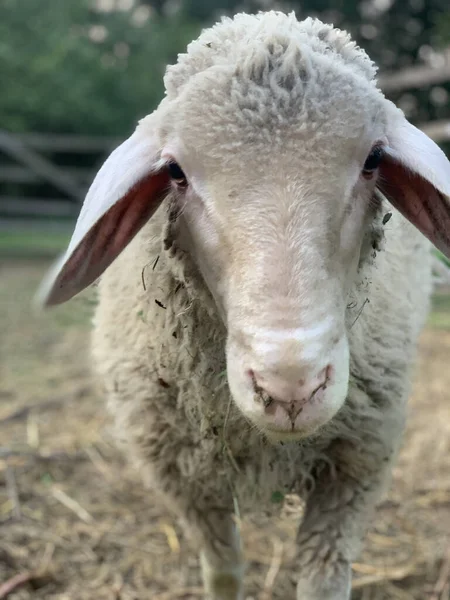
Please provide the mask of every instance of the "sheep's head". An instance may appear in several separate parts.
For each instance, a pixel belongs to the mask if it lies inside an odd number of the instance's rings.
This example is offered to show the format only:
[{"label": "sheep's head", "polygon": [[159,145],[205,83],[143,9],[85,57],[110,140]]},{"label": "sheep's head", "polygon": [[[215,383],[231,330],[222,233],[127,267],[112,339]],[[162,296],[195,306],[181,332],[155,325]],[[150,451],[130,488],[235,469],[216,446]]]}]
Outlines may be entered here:
[{"label": "sheep's head", "polygon": [[171,201],[180,209],[176,227],[179,244],[191,254],[215,300],[228,331],[227,366],[230,390],[243,413],[269,435],[280,438],[306,436],[331,419],[344,403],[348,388],[349,354],[345,322],[346,299],[361,259],[363,240],[379,209],[379,190],[444,253],[450,256],[450,163],[435,144],[406,121],[402,113],[383,97],[373,82],[374,69],[364,53],[349,41],[348,36],[316,21],[299,22],[278,12],[255,17],[241,16],[204,32],[166,76],[167,96],[154,114],[142,120],[134,134],[112,154],[100,171],[87,196],[68,251],[47,286],[47,305],[65,301],[96,279],[150,217],[170,190]]}]

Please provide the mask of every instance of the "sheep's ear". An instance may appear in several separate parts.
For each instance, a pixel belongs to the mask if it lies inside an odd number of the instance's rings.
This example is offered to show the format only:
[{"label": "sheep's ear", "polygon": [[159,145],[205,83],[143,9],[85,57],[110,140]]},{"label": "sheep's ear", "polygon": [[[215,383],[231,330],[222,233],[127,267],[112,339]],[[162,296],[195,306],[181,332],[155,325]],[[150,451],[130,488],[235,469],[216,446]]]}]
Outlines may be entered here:
[{"label": "sheep's ear", "polygon": [[167,192],[169,184],[169,176],[161,161],[158,161],[158,149],[153,138],[138,128],[135,133],[116,149],[109,157],[99,171],[88,192],[77,221],[75,229],[66,252],[49,273],[40,288],[37,300],[40,305],[48,306],[62,303],[68,300],[95,281],[114,260],[155,212]]},{"label": "sheep's ear", "polygon": [[444,153],[431,139],[402,117],[390,131],[386,153],[381,165],[378,187],[390,202],[436,246],[445,256],[450,257],[450,163]]}]

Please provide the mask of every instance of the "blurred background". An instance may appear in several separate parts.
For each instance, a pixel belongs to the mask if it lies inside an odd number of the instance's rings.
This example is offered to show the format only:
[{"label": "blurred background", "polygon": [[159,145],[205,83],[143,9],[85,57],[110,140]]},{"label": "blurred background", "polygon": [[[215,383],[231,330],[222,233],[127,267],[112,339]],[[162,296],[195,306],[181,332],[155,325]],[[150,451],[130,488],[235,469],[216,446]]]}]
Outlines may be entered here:
[{"label": "blurred background", "polygon": [[[197,559],[175,520],[152,500],[116,449],[102,399],[90,377],[89,340],[90,320],[95,299],[93,289],[49,313],[34,316],[30,309],[31,298],[47,266],[66,245],[88,186],[108,153],[134,129],[136,121],[156,108],[163,94],[162,77],[165,69],[200,31],[223,15],[269,9],[294,10],[299,19],[311,15],[349,30],[379,66],[380,84],[386,95],[405,111],[408,118],[432,137],[450,155],[450,6],[448,0],[312,0],[280,2],[261,0],[0,0],[0,591],[0,599],[92,600],[201,599]],[[446,263],[437,255],[433,309],[421,342],[407,434],[391,489],[370,532],[360,561],[354,565],[354,598],[360,600],[450,600],[450,372],[447,359],[450,349],[450,286]],[[293,599],[293,523],[301,517],[301,507],[294,498],[281,498],[284,504],[281,518],[275,522],[243,521],[248,563],[248,600]]]}]

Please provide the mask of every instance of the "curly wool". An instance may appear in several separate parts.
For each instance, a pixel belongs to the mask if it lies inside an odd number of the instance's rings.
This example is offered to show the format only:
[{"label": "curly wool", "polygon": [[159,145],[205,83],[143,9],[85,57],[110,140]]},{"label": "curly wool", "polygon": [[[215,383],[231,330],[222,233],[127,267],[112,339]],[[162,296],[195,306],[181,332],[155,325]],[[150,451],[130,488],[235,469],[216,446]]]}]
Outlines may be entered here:
[{"label": "curly wool", "polygon": [[[369,81],[373,81],[376,75],[376,67],[365,52],[352,41],[349,34],[311,17],[299,22],[293,12],[288,15],[273,10],[255,15],[239,14],[232,18],[223,18],[221,22],[206,30],[194,41],[189,44],[186,53],[179,55],[177,64],[168,67],[164,80],[167,96],[170,100],[180,94],[184,86],[197,74],[217,66],[237,65],[236,71],[249,79],[262,85],[273,82],[270,75],[277,71],[279,88],[292,92],[297,79],[302,81],[302,74],[308,67],[308,57],[313,53],[333,57],[333,61],[338,61]],[[244,61],[240,58],[245,47]],[[269,68],[276,63],[277,69]]]},{"label": "curly wool", "polygon": [[[322,152],[309,148],[321,160],[327,160],[322,150],[327,144],[330,98],[333,98],[334,112],[333,138],[344,141],[360,135],[354,114],[377,113],[382,95],[376,86],[375,78],[376,70],[366,53],[352,42],[348,34],[314,19],[297,22],[294,14],[288,15],[271,11],[255,16],[240,14],[233,19],[227,19],[207,30],[180,55],[177,64],[168,67],[165,78],[166,96],[163,102],[168,114],[162,125],[161,138],[165,137],[166,131],[176,131],[187,140],[191,132],[201,137],[207,147],[210,159],[223,160],[223,169],[227,167],[227,154],[231,156],[248,144],[283,148],[288,144],[299,146],[297,141],[317,140]],[[220,146],[215,142],[221,140]]]}]

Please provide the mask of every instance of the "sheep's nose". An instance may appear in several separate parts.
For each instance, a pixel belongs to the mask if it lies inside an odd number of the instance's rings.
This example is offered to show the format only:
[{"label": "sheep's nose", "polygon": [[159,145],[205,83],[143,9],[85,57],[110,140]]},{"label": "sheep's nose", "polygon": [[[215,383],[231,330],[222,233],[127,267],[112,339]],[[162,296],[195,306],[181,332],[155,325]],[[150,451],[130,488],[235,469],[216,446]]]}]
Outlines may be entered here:
[{"label": "sheep's nose", "polygon": [[280,409],[286,413],[293,423],[305,405],[314,400],[319,400],[331,379],[333,371],[332,365],[328,365],[315,375],[305,378],[291,378],[287,379],[271,374],[262,373],[252,370],[248,371],[249,377],[252,378],[255,395],[255,401],[263,403],[266,415],[274,415],[276,411]]}]

